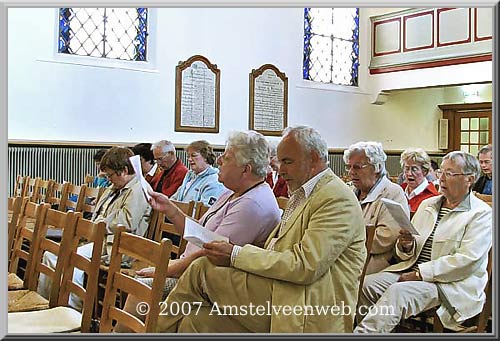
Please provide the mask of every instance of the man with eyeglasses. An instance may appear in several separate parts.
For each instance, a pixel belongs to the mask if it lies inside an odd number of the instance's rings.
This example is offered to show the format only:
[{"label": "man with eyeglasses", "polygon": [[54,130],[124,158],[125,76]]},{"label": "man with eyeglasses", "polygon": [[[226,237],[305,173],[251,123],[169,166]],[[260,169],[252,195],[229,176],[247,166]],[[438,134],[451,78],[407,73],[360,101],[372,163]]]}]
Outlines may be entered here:
[{"label": "man with eyeglasses", "polygon": [[474,186],[472,190],[479,193],[484,194],[492,195],[492,170],[493,166],[492,159],[492,145],[490,144],[481,148],[478,154],[478,158],[482,173],[482,174],[477,181]]},{"label": "man with eyeglasses", "polygon": [[[486,298],[484,291],[488,281],[488,256],[492,243],[492,208],[470,192],[480,172],[479,163],[473,155],[460,151],[452,151],[444,157],[441,165],[440,186],[439,190],[442,195],[431,197],[421,203],[412,220],[414,227],[419,231],[419,235],[413,235],[408,231],[401,228],[394,252],[399,262],[378,273],[367,276],[364,281],[359,304],[367,309],[358,313],[368,313],[354,331],[360,333],[390,333],[402,319],[415,315],[437,306],[437,315],[445,328],[459,331],[463,322],[481,312]],[[391,307],[391,314],[380,314],[382,307]]]},{"label": "man with eyeglasses", "polygon": [[408,202],[402,188],[388,179],[386,175],[385,162],[387,158],[381,143],[370,141],[366,142],[362,141],[349,146],[344,152],[343,159],[345,163],[345,168],[354,188],[355,193],[363,211],[363,218],[366,225],[376,225],[376,230],[372,245],[370,260],[367,266],[366,274],[377,272],[390,265],[393,254],[393,249],[400,228],[380,199],[385,198],[395,201],[401,204],[408,218],[410,213]]},{"label": "man with eyeglasses", "polygon": [[172,142],[165,140],[161,140],[153,144],[151,148],[156,163],[163,171],[154,176],[150,183],[154,191],[163,193],[169,197],[173,195],[181,185],[185,176],[188,171],[187,167],[182,162],[176,155],[175,147]]}]

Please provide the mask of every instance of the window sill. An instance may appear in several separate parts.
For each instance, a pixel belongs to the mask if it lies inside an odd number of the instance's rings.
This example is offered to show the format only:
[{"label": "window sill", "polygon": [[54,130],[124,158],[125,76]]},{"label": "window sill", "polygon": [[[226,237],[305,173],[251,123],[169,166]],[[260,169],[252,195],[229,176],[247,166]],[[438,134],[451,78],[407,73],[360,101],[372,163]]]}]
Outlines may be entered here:
[{"label": "window sill", "polygon": [[70,55],[62,55],[58,54],[52,58],[40,58],[35,61],[41,62],[61,64],[67,64],[109,69],[119,69],[139,72],[156,73],[160,72],[149,62],[132,62],[102,58]]},{"label": "window sill", "polygon": [[324,83],[305,80],[303,80],[295,86],[298,88],[311,89],[323,90],[327,91],[342,92],[357,94],[370,95],[370,93],[363,90],[359,87],[351,86],[346,86],[334,84],[328,84]]}]

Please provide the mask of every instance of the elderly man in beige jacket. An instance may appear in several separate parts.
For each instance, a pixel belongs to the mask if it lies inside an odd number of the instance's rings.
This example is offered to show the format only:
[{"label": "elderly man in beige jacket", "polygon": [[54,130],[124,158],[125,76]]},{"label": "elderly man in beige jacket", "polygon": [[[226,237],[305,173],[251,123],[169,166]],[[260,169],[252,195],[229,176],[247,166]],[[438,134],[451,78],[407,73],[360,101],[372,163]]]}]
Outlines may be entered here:
[{"label": "elderly man in beige jacket", "polygon": [[359,285],[359,279],[366,256],[364,226],[360,207],[352,192],[327,166],[327,144],[314,129],[302,126],[287,129],[277,149],[281,175],[287,180],[291,197],[280,224],[275,228],[262,248],[252,245],[237,246],[224,242],[213,242],[204,244],[206,255],[192,263],[164,303],[165,308],[188,303],[190,308],[176,314],[161,315],[158,319],[157,332],[222,332],[297,333],[337,333],[352,332]]}]

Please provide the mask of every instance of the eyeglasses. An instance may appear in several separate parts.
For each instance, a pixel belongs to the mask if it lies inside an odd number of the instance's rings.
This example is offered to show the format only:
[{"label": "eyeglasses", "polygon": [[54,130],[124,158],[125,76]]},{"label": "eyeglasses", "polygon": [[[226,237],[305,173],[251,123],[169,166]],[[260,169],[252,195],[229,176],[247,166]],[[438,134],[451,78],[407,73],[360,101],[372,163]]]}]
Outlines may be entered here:
[{"label": "eyeglasses", "polygon": [[155,158],[154,161],[157,163],[161,163],[168,155],[168,153],[166,153],[166,154],[159,158]]},{"label": "eyeglasses", "polygon": [[118,173],[114,172],[110,174],[106,173],[103,175],[108,179],[110,179],[112,176],[117,174]]},{"label": "eyeglasses", "polygon": [[344,168],[346,172],[349,172],[352,168],[354,171],[358,171],[369,166],[371,164],[356,164],[352,165],[346,164]]},{"label": "eyeglasses", "polygon": [[440,177],[443,176],[446,178],[449,178],[461,175],[472,175],[472,173],[455,173],[448,171],[442,171],[440,175]]}]

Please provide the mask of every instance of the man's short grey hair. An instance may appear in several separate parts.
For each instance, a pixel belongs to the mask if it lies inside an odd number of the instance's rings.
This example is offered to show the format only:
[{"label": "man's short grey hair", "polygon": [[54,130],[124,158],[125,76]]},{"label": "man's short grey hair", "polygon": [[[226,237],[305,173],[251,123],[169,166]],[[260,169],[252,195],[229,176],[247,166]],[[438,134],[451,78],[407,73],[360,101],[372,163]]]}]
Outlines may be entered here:
[{"label": "man's short grey hair", "polygon": [[405,162],[412,161],[418,164],[422,169],[425,176],[429,171],[431,166],[431,162],[430,158],[426,152],[421,148],[408,148],[403,151],[400,157],[400,164],[403,169]]},{"label": "man's short grey hair", "polygon": [[326,142],[317,130],[308,126],[300,125],[298,126],[287,127],[283,132],[282,136],[285,137],[289,135],[294,136],[297,142],[305,148],[306,152],[310,153],[313,151],[317,152],[321,160],[328,164],[328,147]]},{"label": "man's short grey hair", "polygon": [[489,152],[492,152],[492,146],[493,145],[489,144],[484,146],[479,150],[478,154],[478,158],[480,154],[485,154]]},{"label": "man's short grey hair", "polygon": [[479,162],[476,157],[469,153],[461,151],[452,151],[447,154],[443,157],[442,162],[448,159],[462,166],[462,173],[469,175],[474,175],[474,180],[472,183],[471,188],[474,183],[479,177],[481,173],[481,170]]},{"label": "man's short grey hair", "polygon": [[233,149],[237,164],[241,166],[249,164],[252,168],[252,172],[259,177],[265,177],[267,173],[267,169],[270,161],[269,154],[269,145],[265,137],[261,134],[255,131],[249,130],[251,131],[246,131],[234,132],[229,135],[227,142],[227,148]]},{"label": "man's short grey hair", "polygon": [[161,140],[152,144],[151,149],[151,150],[160,149],[162,152],[162,154],[165,154],[169,152],[174,152],[175,154],[175,147],[171,141],[165,140]]},{"label": "man's short grey hair", "polygon": [[380,175],[386,175],[385,161],[387,160],[387,156],[383,149],[383,145],[379,142],[371,141],[361,141],[356,143],[349,146],[344,152],[343,159],[346,164],[348,163],[350,158],[353,153],[364,152],[370,164],[374,166],[376,173],[380,173]]}]

